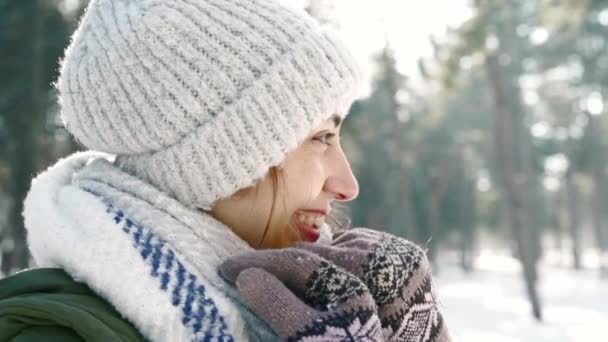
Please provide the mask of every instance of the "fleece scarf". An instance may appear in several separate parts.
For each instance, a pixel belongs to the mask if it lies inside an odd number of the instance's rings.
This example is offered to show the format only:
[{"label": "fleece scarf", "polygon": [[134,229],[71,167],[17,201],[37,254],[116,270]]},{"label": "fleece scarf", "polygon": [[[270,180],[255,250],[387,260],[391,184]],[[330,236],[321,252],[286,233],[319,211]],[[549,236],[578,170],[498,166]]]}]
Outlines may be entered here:
[{"label": "fleece scarf", "polygon": [[[33,180],[32,187],[24,203],[24,213],[29,248],[37,264],[46,267],[59,267],[67,271],[74,279],[85,283],[110,303],[150,341],[271,341],[277,338],[267,325],[244,306],[235,290],[218,275],[218,266],[229,257],[251,250],[250,246],[233,233],[228,227],[206,214],[190,209],[148,184],[116,168],[106,155],[85,152],[75,154],[58,162]],[[323,242],[327,242],[329,229],[325,225],[322,230]]]}]

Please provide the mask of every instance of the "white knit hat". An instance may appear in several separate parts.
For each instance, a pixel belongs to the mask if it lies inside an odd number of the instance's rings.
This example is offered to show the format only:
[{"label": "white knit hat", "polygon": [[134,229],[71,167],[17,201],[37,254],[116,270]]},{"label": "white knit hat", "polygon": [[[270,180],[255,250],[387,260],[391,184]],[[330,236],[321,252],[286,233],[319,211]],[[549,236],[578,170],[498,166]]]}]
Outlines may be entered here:
[{"label": "white knit hat", "polygon": [[357,94],[361,79],[359,70],[352,56],[334,36],[320,27],[302,11],[292,9],[272,0],[92,0],[66,52],[58,82],[63,121],[68,129],[86,148],[116,154],[116,165],[149,182],[189,207],[209,209],[217,199],[228,197],[240,189],[252,185],[266,174],[269,168],[276,165],[308,135],[310,130],[335,113],[344,116]]}]

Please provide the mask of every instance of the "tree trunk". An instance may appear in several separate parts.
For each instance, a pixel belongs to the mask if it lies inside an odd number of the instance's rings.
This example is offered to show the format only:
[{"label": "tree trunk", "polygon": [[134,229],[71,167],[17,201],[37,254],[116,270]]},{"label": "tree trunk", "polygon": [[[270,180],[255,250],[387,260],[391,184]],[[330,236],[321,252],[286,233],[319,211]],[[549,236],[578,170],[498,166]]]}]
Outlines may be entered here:
[{"label": "tree trunk", "polygon": [[412,201],[411,180],[409,172],[405,171],[403,177],[403,206],[404,214],[406,222],[408,234],[407,238],[417,243],[424,243],[420,240],[422,236]]},{"label": "tree trunk", "polygon": [[571,244],[570,250],[572,257],[573,268],[577,270],[581,269],[580,223],[580,216],[578,203],[579,197],[578,188],[574,178],[575,176],[573,171],[568,170],[565,177],[566,185],[566,196],[568,211],[568,231],[570,236]]},{"label": "tree trunk", "polygon": [[533,315],[537,320],[542,321],[542,314],[540,300],[536,286],[537,275],[536,266],[536,260],[534,248],[534,238],[529,226],[529,197],[527,193],[530,185],[526,168],[525,160],[526,153],[522,148],[523,123],[519,119],[513,106],[509,104],[507,94],[501,78],[496,55],[489,55],[486,60],[485,66],[489,81],[492,87],[496,109],[495,134],[495,150],[510,219],[511,227],[516,242],[517,254],[521,262],[526,290],[531,306]]},{"label": "tree trunk", "polygon": [[467,201],[465,201],[463,210],[461,214],[462,216],[462,222],[463,228],[461,231],[461,259],[460,261],[463,271],[470,273],[473,269],[474,250],[476,235],[476,229],[475,225],[477,221],[476,216],[476,201],[474,185],[469,181],[465,183],[466,191],[469,197]]},{"label": "tree trunk", "polygon": [[430,193],[428,197],[428,219],[430,239],[428,245],[428,253],[427,253],[429,260],[434,266],[435,272],[438,272],[438,267],[436,262],[437,254],[437,247],[439,242],[438,238],[440,234],[441,218],[441,202],[446,189],[447,177],[444,173],[443,170],[431,169],[430,180]]},{"label": "tree trunk", "polygon": [[440,200],[438,192],[435,188],[436,187],[433,183],[431,187],[431,192],[428,198],[428,213],[429,235],[430,237],[428,241],[427,248],[428,246],[427,256],[429,260],[434,266],[434,271],[437,272],[438,268],[436,261],[438,236],[440,216]]},{"label": "tree trunk", "polygon": [[4,240],[8,238],[9,244],[13,248],[7,248],[2,251],[2,272],[7,275],[28,266],[29,260],[29,253],[26,246],[25,231],[22,215],[24,198],[29,188],[32,177],[35,171],[35,163],[37,155],[37,140],[44,124],[47,104],[47,85],[45,81],[44,49],[44,28],[45,14],[43,1],[38,0],[31,3],[23,9],[31,17],[33,22],[23,25],[33,25],[32,35],[29,41],[31,49],[32,61],[29,80],[23,82],[29,82],[30,96],[31,102],[24,104],[14,113],[12,119],[7,122],[10,134],[14,135],[13,144],[9,152],[12,169],[12,182],[9,192],[13,200],[13,205],[9,214],[8,227]]},{"label": "tree trunk", "polygon": [[475,238],[475,220],[473,216],[474,214],[465,207],[462,213],[463,216],[462,221],[462,225],[460,231],[460,264],[461,268],[465,273],[469,273],[473,271],[474,254]]},{"label": "tree trunk", "polygon": [[467,239],[467,234],[463,232],[462,237],[460,253],[460,265],[462,269],[465,273],[471,273],[473,270],[473,252],[472,245]]},{"label": "tree trunk", "polygon": [[599,131],[597,126],[602,124],[598,117],[588,114],[589,124],[589,131],[591,143],[591,174],[593,182],[592,193],[592,220],[594,233],[599,255],[600,269],[600,275],[604,277],[608,276],[608,245],[604,222],[604,218],[603,209],[605,205],[605,194],[604,196],[605,183],[607,180],[605,173],[605,159],[602,154],[606,153],[602,149]]}]

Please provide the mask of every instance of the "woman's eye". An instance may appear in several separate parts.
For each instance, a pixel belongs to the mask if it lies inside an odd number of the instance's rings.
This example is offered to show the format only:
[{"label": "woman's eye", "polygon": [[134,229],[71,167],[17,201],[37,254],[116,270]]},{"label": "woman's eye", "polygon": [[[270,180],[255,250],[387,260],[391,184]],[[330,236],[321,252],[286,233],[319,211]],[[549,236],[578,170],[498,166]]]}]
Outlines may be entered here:
[{"label": "woman's eye", "polygon": [[314,138],[316,140],[327,145],[331,146],[331,145],[328,141],[336,135],[333,133],[326,133],[328,134],[321,135]]}]

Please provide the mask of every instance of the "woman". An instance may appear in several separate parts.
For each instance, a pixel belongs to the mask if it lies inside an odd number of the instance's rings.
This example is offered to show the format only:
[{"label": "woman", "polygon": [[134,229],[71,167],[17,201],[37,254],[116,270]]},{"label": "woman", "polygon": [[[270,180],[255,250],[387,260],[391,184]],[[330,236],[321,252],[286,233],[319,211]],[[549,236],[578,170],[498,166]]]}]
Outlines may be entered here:
[{"label": "woman", "polygon": [[48,268],[26,271],[4,280],[0,287],[0,338],[19,340],[55,340],[252,341],[292,340],[297,341],[420,341],[448,339],[432,290],[426,257],[418,247],[389,235],[362,229],[348,231],[332,241],[326,221],[334,201],[352,201],[360,191],[339,143],[339,128],[358,89],[361,73],[341,43],[303,14],[271,0],[92,0],[66,52],[57,84],[65,127],[89,152],[77,153],[59,162],[34,179],[24,210],[29,248],[37,264]]}]

